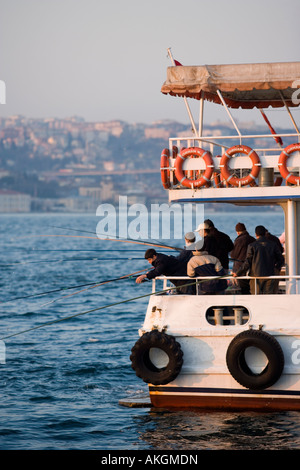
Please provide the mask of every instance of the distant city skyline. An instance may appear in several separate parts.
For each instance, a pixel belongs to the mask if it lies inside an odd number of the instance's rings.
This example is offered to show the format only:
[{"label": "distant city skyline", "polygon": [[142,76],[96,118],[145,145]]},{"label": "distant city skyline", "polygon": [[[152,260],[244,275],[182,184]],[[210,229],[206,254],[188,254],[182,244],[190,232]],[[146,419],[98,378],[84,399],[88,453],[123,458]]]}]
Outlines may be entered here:
[{"label": "distant city skyline", "polygon": [[[269,0],[254,0],[248,5],[237,0],[221,1],[187,0],[183,2],[176,0],[154,0],[150,3],[136,0],[103,2],[96,0],[18,0],[2,0],[0,24],[0,79],[6,84],[6,104],[0,104],[0,116],[23,115],[29,118],[64,118],[77,115],[88,121],[102,121],[119,120],[148,123],[163,119],[173,119],[188,125],[189,121],[183,100],[162,95],[160,89],[166,78],[166,70],[171,63],[166,50],[170,47],[175,58],[185,65],[196,65],[221,63],[282,62],[299,61],[300,31],[298,25],[300,5],[298,0],[273,1]],[[228,119],[224,110],[217,105],[205,103],[205,122]],[[277,110],[265,110],[274,128],[291,124],[283,109]],[[258,110],[241,112],[235,109],[232,114],[241,122],[253,120],[260,124],[264,124]],[[196,120],[199,114],[198,102],[189,101]],[[297,109],[292,111],[298,124],[300,115]]]}]

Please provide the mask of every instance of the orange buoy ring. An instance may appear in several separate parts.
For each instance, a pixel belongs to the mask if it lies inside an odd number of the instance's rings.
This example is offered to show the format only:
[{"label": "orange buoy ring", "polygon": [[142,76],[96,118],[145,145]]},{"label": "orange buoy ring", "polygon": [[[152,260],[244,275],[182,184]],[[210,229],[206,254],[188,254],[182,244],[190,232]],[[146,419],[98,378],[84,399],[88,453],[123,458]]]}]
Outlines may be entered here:
[{"label": "orange buoy ring", "polygon": [[[221,170],[221,174],[227,183],[233,186],[244,186],[253,183],[259,174],[261,165],[259,157],[255,151],[249,147],[244,145],[236,145],[226,150],[221,159],[220,166]],[[234,177],[230,172],[228,168],[228,164],[231,157],[238,153],[242,153],[245,154],[251,158],[252,164],[252,169],[250,173],[246,176],[241,178]]]},{"label": "orange buoy ring", "polygon": [[[170,154],[169,149],[166,148],[162,150],[161,157],[160,167],[161,173],[161,179],[164,189],[169,189],[171,186],[170,172],[169,165],[169,158]],[[178,149],[175,145],[172,148],[172,155],[175,159],[178,153]],[[173,178],[173,184],[176,184],[176,179],[174,175]]]},{"label": "orange buoy ring", "polygon": [[162,150],[161,157],[160,165],[161,175],[161,179],[164,189],[169,189],[171,185],[170,181],[170,177],[169,162],[169,158],[170,154],[169,149],[166,148]]},{"label": "orange buoy ring", "polygon": [[294,143],[296,144],[291,144],[284,149],[279,156],[278,165],[280,173],[282,176],[288,183],[295,184],[295,185],[300,183],[300,176],[297,176],[293,175],[288,171],[287,166],[287,161],[290,155],[296,151],[300,151],[300,143]]},{"label": "orange buoy ring", "polygon": [[[180,184],[186,187],[191,188],[197,188],[206,185],[210,180],[213,173],[214,166],[212,158],[210,152],[206,151],[201,148],[197,147],[191,147],[180,150],[182,151],[177,156],[175,162],[175,175]],[[197,179],[192,179],[187,177],[182,169],[185,159],[190,157],[200,157],[204,160],[206,167],[204,174]]]}]

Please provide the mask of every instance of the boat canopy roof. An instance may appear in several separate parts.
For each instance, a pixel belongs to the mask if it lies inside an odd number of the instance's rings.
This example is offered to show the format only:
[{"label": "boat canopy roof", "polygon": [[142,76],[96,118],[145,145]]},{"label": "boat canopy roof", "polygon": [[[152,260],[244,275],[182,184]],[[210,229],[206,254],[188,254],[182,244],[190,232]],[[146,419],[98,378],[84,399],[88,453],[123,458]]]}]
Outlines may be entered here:
[{"label": "boat canopy roof", "polygon": [[220,104],[221,102],[217,90],[221,93],[226,105],[231,108],[241,108],[245,109],[273,107],[283,107],[285,102],[290,107],[299,106],[297,92],[293,100],[293,95],[300,84],[300,62],[286,62],[284,63],[259,63],[251,64],[186,66],[178,65],[167,68],[167,79],[161,89],[162,93],[174,96],[186,97],[198,99],[202,98]]}]

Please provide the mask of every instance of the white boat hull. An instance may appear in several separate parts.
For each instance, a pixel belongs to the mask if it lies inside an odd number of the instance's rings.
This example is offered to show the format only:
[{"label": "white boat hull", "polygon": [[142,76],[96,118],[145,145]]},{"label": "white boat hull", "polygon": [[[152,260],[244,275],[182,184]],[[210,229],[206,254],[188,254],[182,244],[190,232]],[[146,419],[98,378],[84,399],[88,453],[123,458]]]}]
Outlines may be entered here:
[{"label": "white boat hull", "polygon": [[[183,351],[183,364],[179,374],[173,381],[164,385],[149,384],[149,392],[152,405],[156,407],[194,407],[220,409],[261,409],[300,410],[300,323],[297,305],[300,303],[300,295],[271,295],[151,295],[144,323],[140,331],[140,336],[152,330],[164,331],[167,335],[173,335]],[[284,368],[278,380],[271,386],[263,390],[252,390],[239,384],[230,373],[226,361],[226,354],[231,341],[241,332],[250,329],[264,331],[276,339],[282,350],[284,357]],[[212,306],[218,311],[230,307],[243,307],[246,313],[242,324],[236,324],[232,317],[223,316],[223,324],[214,324],[214,318],[208,316]],[[258,374],[265,366],[266,359],[261,351],[253,348],[248,354],[249,363],[254,373]]]}]

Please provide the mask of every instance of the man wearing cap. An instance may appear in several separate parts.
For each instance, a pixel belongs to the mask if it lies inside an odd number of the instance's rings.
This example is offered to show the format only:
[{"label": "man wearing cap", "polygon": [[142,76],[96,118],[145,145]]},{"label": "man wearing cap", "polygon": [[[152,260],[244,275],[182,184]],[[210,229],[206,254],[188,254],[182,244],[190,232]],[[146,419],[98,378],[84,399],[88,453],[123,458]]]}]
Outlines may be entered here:
[{"label": "man wearing cap", "polygon": [[186,259],[187,263],[191,257],[192,256],[193,256],[192,250],[195,243],[196,238],[194,232],[189,232],[185,234],[185,247],[181,250],[179,255],[177,257],[178,260],[185,261]]},{"label": "man wearing cap", "polygon": [[200,243],[198,246],[199,250],[197,251],[205,251],[210,255],[218,257],[217,255],[218,251],[218,244],[216,238],[211,234],[210,229],[206,223],[204,222],[205,223],[200,223],[196,230],[202,238],[201,243],[202,243],[202,247],[200,247]]},{"label": "man wearing cap", "polygon": [[216,279],[210,279],[206,281],[200,280],[198,284],[198,294],[223,294],[227,286],[227,280],[218,278],[226,274],[220,262],[220,260],[213,256],[202,250],[202,242],[201,240],[195,243],[195,251],[193,251],[194,256],[189,260],[187,267],[187,272],[188,276],[193,277],[197,276],[200,277],[204,277],[208,276],[212,277],[216,277]]},{"label": "man wearing cap", "polygon": [[[187,268],[187,264],[193,255],[193,246],[194,248],[196,238],[194,232],[189,232],[185,234],[185,246],[180,252],[177,258],[180,262],[185,264],[185,271]],[[188,286],[181,287],[180,292],[186,294],[193,295],[197,292],[196,291],[195,285],[186,285]]]},{"label": "man wearing cap", "polygon": [[204,222],[209,229],[211,236],[214,237],[217,242],[217,250],[214,255],[220,260],[223,267],[228,272],[229,264],[229,253],[233,248],[233,243],[229,236],[223,232],[219,231],[214,225],[214,224],[210,219],[206,219]]},{"label": "man wearing cap", "polygon": [[[275,270],[280,270],[284,263],[284,259],[276,243],[266,238],[266,229],[262,226],[257,226],[255,229],[256,241],[249,244],[245,261],[236,273],[232,273],[234,277],[243,275],[249,272],[249,276],[258,277],[275,276]],[[275,293],[276,287],[276,280],[272,279],[250,279],[250,288],[251,294],[271,294]]]}]

